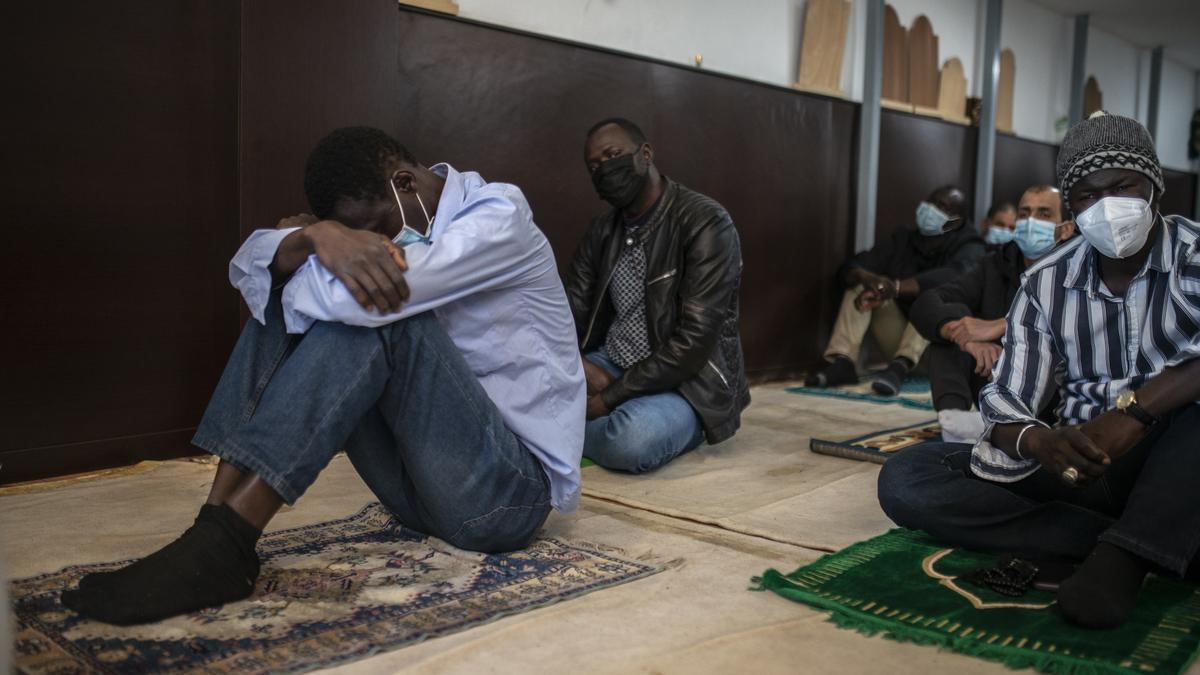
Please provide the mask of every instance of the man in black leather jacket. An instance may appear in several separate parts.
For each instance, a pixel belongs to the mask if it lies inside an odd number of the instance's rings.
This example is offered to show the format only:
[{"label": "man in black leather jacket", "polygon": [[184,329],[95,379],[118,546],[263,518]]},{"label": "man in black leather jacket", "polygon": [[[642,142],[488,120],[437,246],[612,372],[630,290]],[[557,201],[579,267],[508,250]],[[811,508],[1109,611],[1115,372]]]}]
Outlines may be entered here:
[{"label": "man in black leather jacket", "polygon": [[654,152],[640,129],[625,118],[603,120],[588,132],[584,158],[598,194],[615,208],[594,221],[580,245],[564,282],[576,324],[589,389],[584,455],[605,467],[637,473],[652,470],[706,441],[714,444],[734,435],[749,399],[738,327],[738,293],[742,263],[738,236],[729,214],[718,203],[663,176],[654,164]]}]

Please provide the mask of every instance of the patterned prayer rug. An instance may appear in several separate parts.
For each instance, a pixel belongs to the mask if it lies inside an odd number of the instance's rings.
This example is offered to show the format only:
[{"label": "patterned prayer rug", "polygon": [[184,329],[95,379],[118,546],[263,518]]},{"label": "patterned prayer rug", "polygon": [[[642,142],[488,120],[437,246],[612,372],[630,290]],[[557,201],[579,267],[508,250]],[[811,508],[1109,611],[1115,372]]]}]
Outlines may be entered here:
[{"label": "patterned prayer rug", "polygon": [[888,404],[923,410],[935,410],[931,397],[929,381],[924,378],[912,377],[904,382],[898,395],[889,397],[876,394],[871,387],[872,378],[868,377],[855,384],[838,387],[824,388],[797,386],[786,388],[787,392],[805,395],[861,401],[879,404]]},{"label": "patterned prayer rug", "polygon": [[889,456],[903,449],[927,442],[937,442],[942,440],[940,427],[936,419],[921,423],[880,431],[843,441],[833,441],[814,438],[810,440],[810,450],[816,453],[881,464],[885,462]]},{"label": "patterned prayer rug", "polygon": [[248,600],[144,626],[116,627],[86,620],[61,606],[58,595],[88,572],[122,567],[124,563],[81,565],[11,583],[16,616],[16,664],[18,673],[164,672],[259,673],[308,670],[357,659],[654,574],[663,568],[625,558],[597,547],[552,539],[538,539],[526,550],[497,555],[473,554],[403,528],[378,504],[371,504],[349,518],[266,534],[257,546],[264,566],[254,595]]},{"label": "patterned prayer rug", "polygon": [[1191,584],[1152,576],[1146,583],[1132,619],[1119,629],[1087,630],[1071,626],[1055,611],[1053,594],[1035,590],[1015,599],[956,580],[958,576],[972,569],[995,564],[996,557],[942,547],[921,533],[898,529],[826,556],[787,575],[770,569],[753,582],[786,598],[830,611],[833,624],[871,635],[879,633],[893,639],[930,645],[1003,663],[1013,668],[1034,668],[1045,673],[1179,673],[1187,667],[1200,648],[1200,589]]}]

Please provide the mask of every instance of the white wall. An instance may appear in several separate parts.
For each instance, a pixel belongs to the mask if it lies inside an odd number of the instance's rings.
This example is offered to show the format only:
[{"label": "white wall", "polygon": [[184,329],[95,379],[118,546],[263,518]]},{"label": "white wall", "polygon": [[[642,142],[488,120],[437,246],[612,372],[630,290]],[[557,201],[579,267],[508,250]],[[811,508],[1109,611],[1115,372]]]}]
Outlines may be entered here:
[{"label": "white wall", "polygon": [[[457,0],[463,17],[692,66],[696,54],[703,54],[703,69],[789,87],[797,77],[805,0],[743,0],[736,2],[709,0]],[[1031,0],[1004,0],[1000,46],[1013,49],[1016,59],[1013,129],[1018,136],[1051,142],[1060,140],[1054,124],[1068,113],[1073,20],[1045,9]],[[1150,53],[1101,29],[1089,28],[1086,74],[1097,76],[1106,110],[1146,121]],[[981,94],[983,0],[889,0],[906,27],[921,13],[928,17],[939,40],[939,65],[953,55],[962,61],[972,97]],[[1164,163],[1175,168],[1188,168],[1183,142],[1188,130],[1181,120],[1190,118],[1199,97],[1197,73],[1169,60],[1164,65],[1159,125],[1160,147]],[[851,100],[861,100],[865,23],[865,2],[854,0],[844,55],[842,87]]]},{"label": "white wall", "polygon": [[[693,66],[695,54],[703,54],[703,68],[788,87],[796,80],[804,0],[744,0],[740,2],[714,2],[691,0],[458,0],[460,16]],[[843,73],[853,70],[844,62]]]},{"label": "white wall", "polygon": [[1069,114],[1069,86],[1072,51],[1072,20],[1026,0],[1004,0],[1001,30],[1001,48],[1013,49],[1015,60],[1013,127],[1018,136],[1049,142],[1057,142],[1056,121]]},{"label": "white wall", "polygon": [[1160,162],[1167,167],[1180,170],[1194,170],[1193,163],[1187,158],[1187,145],[1190,134],[1190,127],[1192,115],[1197,105],[1197,73],[1173,61],[1164,57],[1161,78],[1161,89],[1156,142]]},{"label": "white wall", "polygon": [[1109,112],[1144,120],[1144,107],[1140,102],[1139,88],[1141,79],[1140,50],[1132,44],[1094,27],[1089,27],[1088,36],[1085,81],[1087,76],[1095,76],[1101,90],[1103,108]]}]

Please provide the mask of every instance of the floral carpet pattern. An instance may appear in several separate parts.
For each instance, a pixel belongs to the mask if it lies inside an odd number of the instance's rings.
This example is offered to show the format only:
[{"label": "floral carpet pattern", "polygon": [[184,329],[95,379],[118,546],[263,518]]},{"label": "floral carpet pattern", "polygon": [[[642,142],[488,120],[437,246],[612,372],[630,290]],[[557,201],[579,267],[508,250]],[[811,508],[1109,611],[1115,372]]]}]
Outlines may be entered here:
[{"label": "floral carpet pattern", "polygon": [[491,555],[467,552],[404,528],[379,504],[370,504],[349,518],[270,533],[257,546],[264,567],[253,596],[247,600],[144,626],[116,627],[84,619],[61,606],[58,595],[89,572],[122,567],[124,562],[80,565],[12,582],[11,593],[16,616],[16,666],[19,673],[86,673],[167,672],[258,673],[307,670],[351,661],[660,572],[661,566],[628,559],[592,545],[541,538],[522,551]]}]

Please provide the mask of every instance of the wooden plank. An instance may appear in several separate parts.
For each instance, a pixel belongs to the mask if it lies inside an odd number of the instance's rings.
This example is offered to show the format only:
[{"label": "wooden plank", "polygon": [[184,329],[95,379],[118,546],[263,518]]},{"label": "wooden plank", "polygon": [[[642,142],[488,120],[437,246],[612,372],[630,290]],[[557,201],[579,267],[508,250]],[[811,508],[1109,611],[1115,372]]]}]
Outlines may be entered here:
[{"label": "wooden plank", "polygon": [[1084,120],[1095,112],[1103,109],[1103,96],[1097,80],[1094,76],[1089,76],[1085,84],[1083,98],[1083,106],[1082,113]]},{"label": "wooden plank", "polygon": [[909,100],[914,106],[926,108],[936,108],[938,104],[938,40],[927,17],[920,15],[914,21],[908,32],[909,88]]},{"label": "wooden plank", "polygon": [[896,102],[909,102],[908,65],[908,32],[901,24],[894,8],[890,5],[885,5],[884,38],[882,65],[881,97],[886,100]]},{"label": "wooden plank", "polygon": [[996,121],[996,128],[1000,131],[1013,133],[1014,84],[1015,80],[1015,56],[1011,49],[1005,48],[1000,52],[1000,67],[999,78],[997,82]]},{"label": "wooden plank", "polygon": [[849,0],[809,0],[806,8],[797,88],[815,92],[841,96],[842,62],[849,22],[850,8]]},{"label": "wooden plank", "polygon": [[454,0],[398,0],[401,5],[407,5],[433,11],[457,16],[459,13],[459,8],[457,4]]},{"label": "wooden plank", "polygon": [[966,103],[967,81],[965,77],[961,61],[955,56],[946,61],[941,70],[939,81],[938,109],[943,119],[963,124],[970,123],[966,114]]}]

